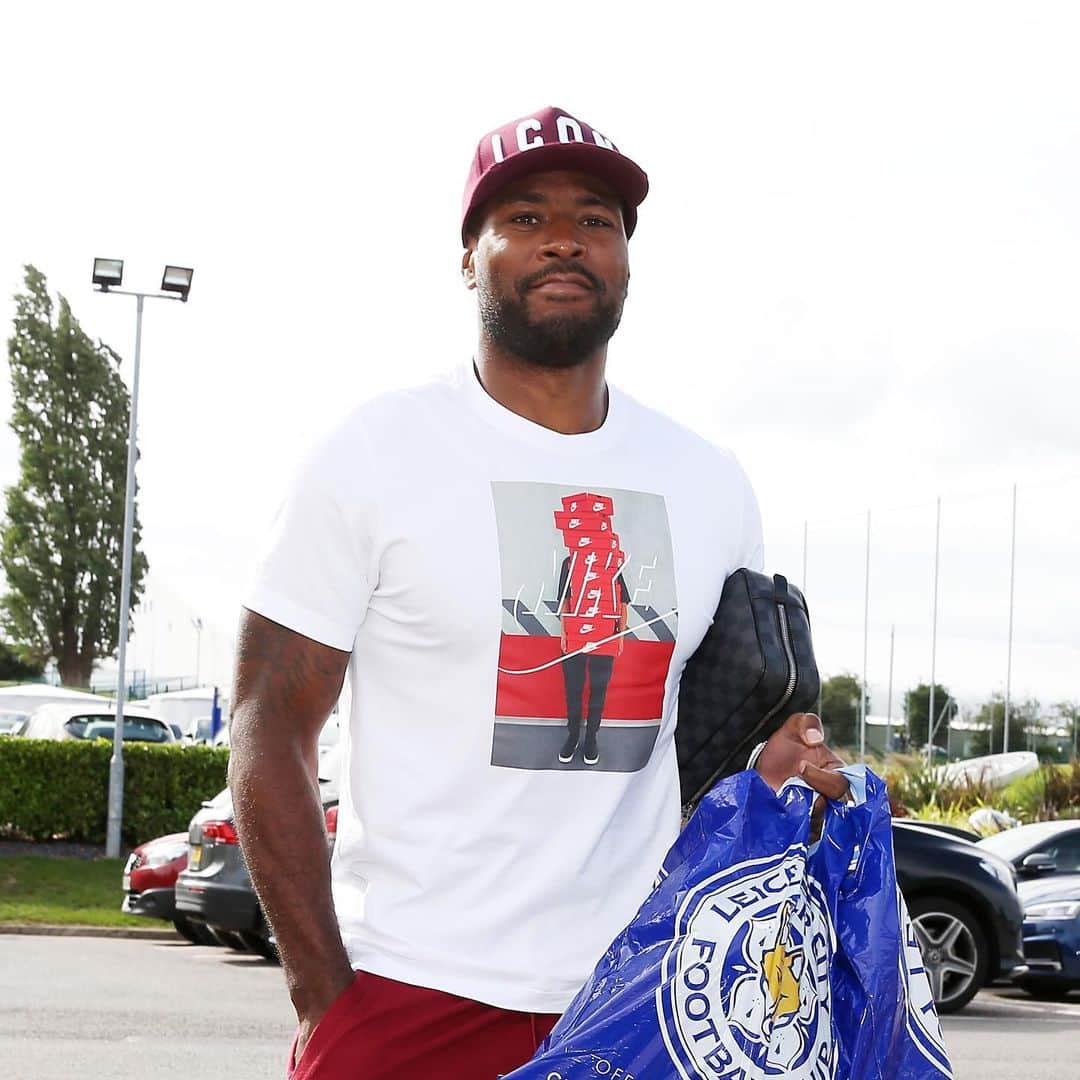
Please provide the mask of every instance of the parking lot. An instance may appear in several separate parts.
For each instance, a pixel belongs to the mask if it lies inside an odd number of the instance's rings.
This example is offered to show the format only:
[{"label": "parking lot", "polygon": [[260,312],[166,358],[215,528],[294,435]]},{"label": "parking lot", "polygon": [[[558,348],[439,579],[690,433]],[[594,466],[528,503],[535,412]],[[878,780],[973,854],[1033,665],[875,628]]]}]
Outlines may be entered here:
[{"label": "parking lot", "polygon": [[[65,937],[0,935],[0,1054],[5,1080],[71,1080],[76,1077],[97,1080],[197,1080],[282,1078],[294,1018],[279,968],[256,957],[176,942]],[[966,1010],[943,1023],[957,1078],[1048,1080],[1080,1075],[1080,994],[1064,1005],[1036,1002],[1019,992],[1006,988],[982,992]]]}]

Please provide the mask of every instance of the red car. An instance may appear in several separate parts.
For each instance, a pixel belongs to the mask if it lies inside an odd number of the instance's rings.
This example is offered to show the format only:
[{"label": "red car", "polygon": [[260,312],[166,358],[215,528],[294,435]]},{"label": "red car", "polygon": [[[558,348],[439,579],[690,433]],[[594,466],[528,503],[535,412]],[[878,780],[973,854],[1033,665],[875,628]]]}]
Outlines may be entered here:
[{"label": "red car", "polygon": [[188,833],[175,833],[154,839],[135,848],[129,857],[123,873],[123,897],[122,912],[170,921],[183,937],[194,944],[216,945],[217,943],[207,931],[175,910],[175,886],[178,875],[186,868],[188,860]]}]

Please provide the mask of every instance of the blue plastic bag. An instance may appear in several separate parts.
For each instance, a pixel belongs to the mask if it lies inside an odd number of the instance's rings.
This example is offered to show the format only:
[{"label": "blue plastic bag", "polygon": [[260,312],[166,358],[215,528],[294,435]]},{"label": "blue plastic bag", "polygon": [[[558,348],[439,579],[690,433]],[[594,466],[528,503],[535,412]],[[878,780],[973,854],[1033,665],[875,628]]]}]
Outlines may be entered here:
[{"label": "blue plastic bag", "polygon": [[698,1080],[761,1080],[778,1077],[824,1080],[911,1080],[953,1076],[916,939],[896,882],[889,807],[884,783],[867,769],[845,769],[856,795],[856,805],[828,803],[821,842],[809,847],[809,820],[815,793],[796,780],[776,795],[754,771],[741,772],[721,782],[708,794],[668,854],[657,885],[629,926],[620,934],[534,1058],[505,1080]]}]

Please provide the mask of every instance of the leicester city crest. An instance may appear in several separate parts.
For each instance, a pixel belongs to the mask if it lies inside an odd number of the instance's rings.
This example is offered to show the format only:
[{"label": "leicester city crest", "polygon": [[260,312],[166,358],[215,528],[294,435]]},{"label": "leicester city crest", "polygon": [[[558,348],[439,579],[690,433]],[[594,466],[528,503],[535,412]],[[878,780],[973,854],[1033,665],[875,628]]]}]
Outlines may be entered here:
[{"label": "leicester city crest", "polygon": [[806,848],[800,844],[779,855],[737,864],[707,879],[686,895],[676,917],[674,938],[665,956],[656,1005],[666,1046],[683,1080],[701,1079],[762,1080],[779,1077],[830,1080],[835,1076],[837,1054],[833,1036],[829,968],[835,949],[835,934],[818,882],[806,873]]}]

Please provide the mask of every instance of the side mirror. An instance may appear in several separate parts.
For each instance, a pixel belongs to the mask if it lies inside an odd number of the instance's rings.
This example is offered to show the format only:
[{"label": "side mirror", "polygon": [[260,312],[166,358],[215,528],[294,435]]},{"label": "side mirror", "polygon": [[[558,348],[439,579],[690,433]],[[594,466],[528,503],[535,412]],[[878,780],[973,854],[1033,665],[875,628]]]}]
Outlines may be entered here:
[{"label": "side mirror", "polygon": [[1024,858],[1019,869],[1020,873],[1025,876],[1032,876],[1056,872],[1057,868],[1056,861],[1050,856],[1044,853],[1032,853]]}]

